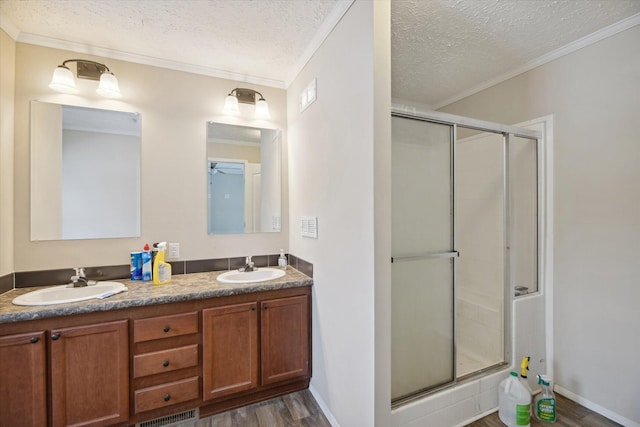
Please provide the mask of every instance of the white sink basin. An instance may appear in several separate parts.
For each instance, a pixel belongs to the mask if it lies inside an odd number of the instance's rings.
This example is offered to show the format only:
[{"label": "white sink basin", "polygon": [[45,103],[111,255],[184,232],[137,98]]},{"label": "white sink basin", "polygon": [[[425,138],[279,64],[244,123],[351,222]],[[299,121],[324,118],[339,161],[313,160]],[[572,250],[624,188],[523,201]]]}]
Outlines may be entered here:
[{"label": "white sink basin", "polygon": [[75,302],[96,298],[104,298],[129,289],[123,284],[118,282],[104,281],[90,286],[73,288],[68,285],[62,285],[33,291],[17,297],[12,301],[14,305],[32,306],[51,305]]},{"label": "white sink basin", "polygon": [[231,284],[256,283],[276,279],[285,276],[285,271],[281,269],[267,268],[256,268],[254,271],[248,272],[230,271],[222,274],[217,277],[217,280],[222,283]]}]

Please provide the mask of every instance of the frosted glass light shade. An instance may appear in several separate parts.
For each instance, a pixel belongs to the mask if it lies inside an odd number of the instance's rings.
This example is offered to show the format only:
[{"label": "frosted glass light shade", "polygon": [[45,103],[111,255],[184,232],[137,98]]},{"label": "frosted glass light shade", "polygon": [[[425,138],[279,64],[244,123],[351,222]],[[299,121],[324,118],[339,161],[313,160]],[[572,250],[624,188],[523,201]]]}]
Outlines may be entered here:
[{"label": "frosted glass light shade", "polygon": [[99,95],[110,98],[118,98],[122,97],[116,77],[112,73],[108,72],[103,72],[100,77],[100,82],[98,87],[96,91]]},{"label": "frosted glass light shade", "polygon": [[237,97],[231,94],[230,94],[225,98],[224,109],[223,107],[223,112],[228,113],[240,113],[239,108],[238,101]]},{"label": "frosted glass light shade", "polygon": [[257,117],[264,118],[270,118],[270,115],[268,105],[265,99],[261,99],[257,101],[255,109],[255,113]]},{"label": "frosted glass light shade", "polygon": [[54,90],[61,92],[68,93],[76,93],[77,89],[74,75],[73,74],[70,69],[63,65],[58,65],[54,71],[49,87]]}]

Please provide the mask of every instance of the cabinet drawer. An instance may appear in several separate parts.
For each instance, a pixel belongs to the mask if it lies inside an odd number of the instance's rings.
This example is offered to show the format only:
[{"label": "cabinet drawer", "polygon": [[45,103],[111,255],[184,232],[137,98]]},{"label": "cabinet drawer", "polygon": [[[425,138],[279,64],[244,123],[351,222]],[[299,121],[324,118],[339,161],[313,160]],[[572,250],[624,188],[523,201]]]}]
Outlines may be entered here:
[{"label": "cabinet drawer", "polygon": [[168,372],[189,367],[197,366],[198,362],[198,347],[195,343],[194,345],[186,346],[172,349],[146,353],[134,356],[134,363],[133,372],[134,378],[137,378],[160,373]]},{"label": "cabinet drawer", "polygon": [[134,341],[135,343],[177,336],[198,333],[198,316],[196,312],[182,314],[165,316],[160,316],[151,318],[134,320]]},{"label": "cabinet drawer", "polygon": [[199,396],[199,384],[198,377],[193,377],[187,379],[151,387],[139,390],[134,393],[135,399],[135,412],[139,413],[197,399]]}]

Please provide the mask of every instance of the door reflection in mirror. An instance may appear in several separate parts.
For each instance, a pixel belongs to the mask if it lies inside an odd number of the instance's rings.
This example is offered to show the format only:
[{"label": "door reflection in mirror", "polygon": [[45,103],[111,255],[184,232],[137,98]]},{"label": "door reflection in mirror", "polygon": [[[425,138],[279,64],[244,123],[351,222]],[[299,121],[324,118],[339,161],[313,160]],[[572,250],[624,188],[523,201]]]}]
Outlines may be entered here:
[{"label": "door reflection in mirror", "polygon": [[207,228],[209,234],[234,234],[268,232],[279,232],[281,228],[281,134],[280,130],[231,125],[209,122],[207,126],[207,175],[208,203]]}]

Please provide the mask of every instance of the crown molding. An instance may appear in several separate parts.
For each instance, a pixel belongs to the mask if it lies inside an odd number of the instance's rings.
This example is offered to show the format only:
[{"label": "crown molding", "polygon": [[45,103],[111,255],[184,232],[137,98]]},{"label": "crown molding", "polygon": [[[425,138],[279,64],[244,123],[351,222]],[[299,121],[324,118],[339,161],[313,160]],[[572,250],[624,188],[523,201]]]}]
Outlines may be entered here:
[{"label": "crown molding", "polygon": [[338,0],[331,12],[324,21],[303,53],[293,66],[285,83],[287,89],[320,47],[325,40],[333,30],[355,1],[356,0]]},{"label": "crown molding", "polygon": [[134,63],[158,67],[168,69],[213,77],[281,89],[286,89],[284,81],[263,78],[259,77],[219,70],[213,68],[178,62],[169,60],[92,46],[84,44],[56,39],[37,35],[29,33],[19,32],[16,41],[23,43],[64,50]]},{"label": "crown molding", "polygon": [[461,92],[434,105],[434,109],[439,109],[467,97],[538,67],[572,53],[578,50],[591,45],[640,24],[640,13],[638,13],[588,35],[544,55],[527,63],[522,66],[484,82],[468,90]]}]

